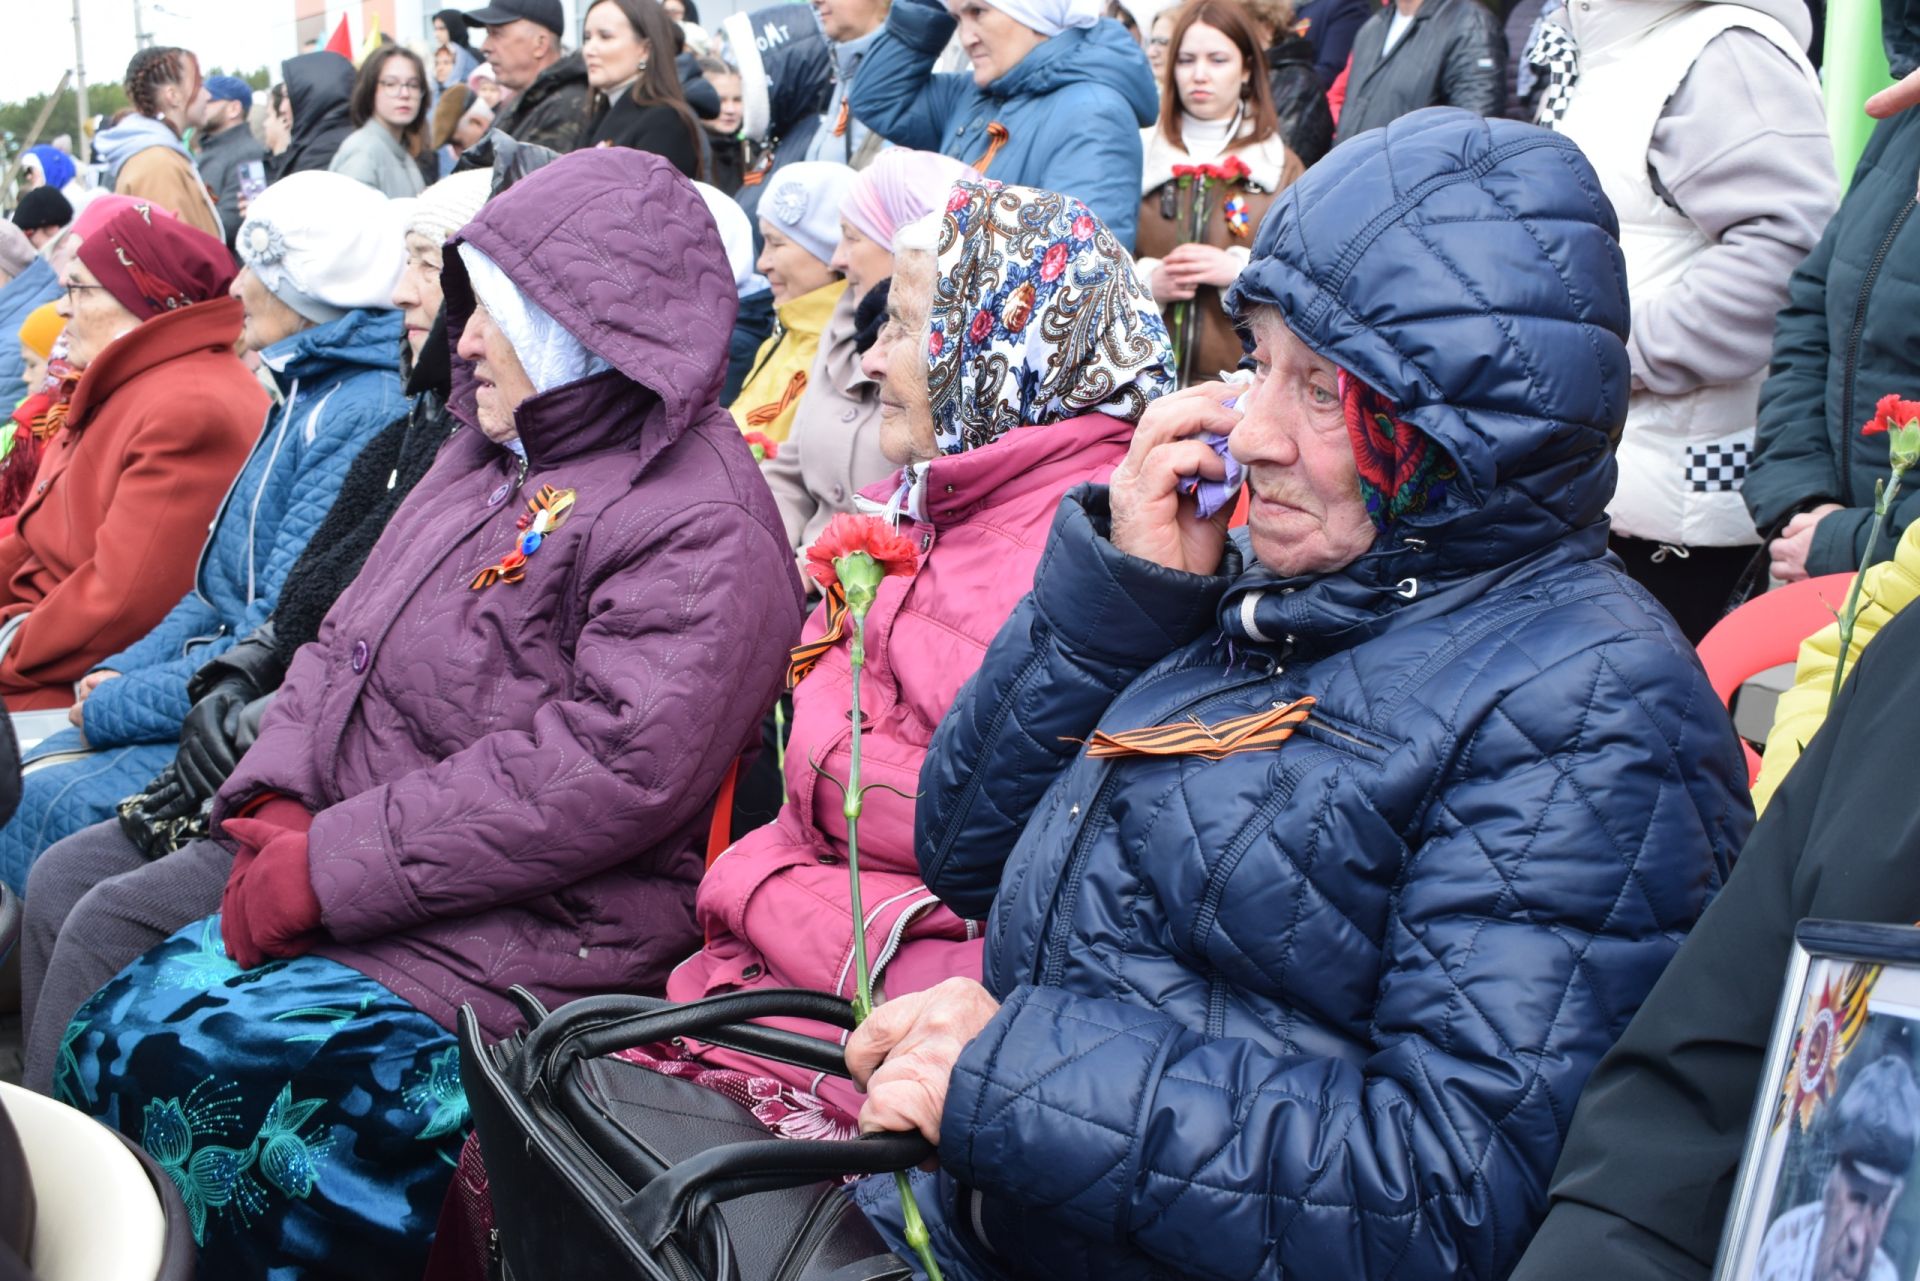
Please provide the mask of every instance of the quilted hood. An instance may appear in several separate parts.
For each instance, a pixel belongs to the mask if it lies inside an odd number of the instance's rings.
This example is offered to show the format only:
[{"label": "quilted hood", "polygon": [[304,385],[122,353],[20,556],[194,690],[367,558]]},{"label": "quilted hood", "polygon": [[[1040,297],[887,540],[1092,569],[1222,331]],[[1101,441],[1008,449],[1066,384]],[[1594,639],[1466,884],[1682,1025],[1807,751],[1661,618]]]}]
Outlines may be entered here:
[{"label": "quilted hood", "polygon": [[[716,403],[726,369],[728,343],[737,309],[732,272],[712,218],[693,184],[659,156],[624,148],[598,148],[570,154],[538,170],[487,204],[449,244],[471,244],[494,262],[528,298],[622,376],[657,396],[664,413],[624,426],[630,432],[646,431],[650,451],[662,450]],[[456,252],[447,256],[443,277],[449,346],[454,348],[475,305],[467,270]],[[474,421],[471,365],[454,356],[452,409],[463,421]],[[590,378],[534,397],[529,406],[594,381]]]},{"label": "quilted hood", "polygon": [[1159,100],[1150,66],[1139,46],[1117,21],[1104,19],[1091,28],[1070,28],[1038,45],[1012,69],[983,88],[986,96],[999,99],[1039,97],[1073,84],[1088,82],[1103,84],[1122,95],[1134,112],[1133,124],[1145,128],[1158,117]]},{"label": "quilted hood", "polygon": [[[1439,107],[1417,112],[1338,147],[1281,196],[1260,227],[1250,261],[1226,301],[1241,324],[1259,306],[1275,306],[1305,344],[1398,403],[1405,418],[1445,448],[1461,476],[1446,504],[1396,526],[1391,567],[1377,573],[1470,573],[1512,563],[1582,530],[1604,542],[1604,510],[1617,480],[1612,451],[1627,410],[1629,302],[1614,213],[1587,161],[1571,140],[1529,125]],[[1348,574],[1368,577],[1365,559]]]}]

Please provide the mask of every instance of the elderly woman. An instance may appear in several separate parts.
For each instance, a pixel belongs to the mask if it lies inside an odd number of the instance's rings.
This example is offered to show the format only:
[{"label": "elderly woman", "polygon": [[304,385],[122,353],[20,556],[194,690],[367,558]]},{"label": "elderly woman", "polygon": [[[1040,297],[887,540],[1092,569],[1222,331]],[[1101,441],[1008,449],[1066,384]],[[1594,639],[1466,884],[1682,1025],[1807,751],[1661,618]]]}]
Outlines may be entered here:
[{"label": "elderly woman", "polygon": [[[110,767],[106,753],[75,766],[47,765],[25,777],[25,793],[34,795],[46,775],[68,776],[52,802],[41,801],[41,828],[51,827],[90,794],[115,800],[145,783],[145,790],[120,803],[118,819],[95,824],[53,845],[34,863],[20,944],[26,1085],[49,1092],[57,1050],[74,1010],[123,966],[180,926],[218,908],[229,860],[216,845],[160,858],[207,835],[206,807],[258,732],[261,714],[300,646],[316,639],[323,617],[360,569],[395,511],[428,469],[455,424],[446,410],[450,357],[440,313],[442,244],[477,213],[489,194],[490,174],[476,170],[441,181],[412,203],[405,240],[406,265],[392,291],[393,312],[357,312],[363,323],[405,328],[411,405],[364,443],[346,467],[322,519],[310,508],[299,514],[317,521],[309,538],[302,522],[280,522],[281,537],[306,545],[280,585],[271,616],[256,626],[249,608],[237,624],[244,638],[227,649],[224,639],[195,647],[186,656],[201,665],[184,687],[193,707],[164,742],[123,748],[145,772]],[[336,175],[296,175],[271,189],[253,214],[286,212],[273,193],[323,184],[359,185]],[[371,383],[385,390],[388,367],[349,367],[334,385],[350,398]],[[100,686],[85,706],[91,726],[121,688],[111,681]],[[302,256],[279,265],[305,280],[309,269],[331,258]],[[359,233],[340,225],[330,234],[335,248],[353,248]],[[312,482],[339,458],[309,459]],[[116,781],[112,788],[93,787],[95,767]],[[209,558],[202,571],[219,579],[220,560]],[[380,244],[359,245],[368,258],[380,258]],[[343,416],[367,412],[363,405],[342,405]],[[315,231],[296,225],[309,249]],[[154,675],[178,680],[178,672],[160,668]]]},{"label": "elderly woman", "polygon": [[253,203],[238,242],[245,265],[230,290],[244,308],[242,340],[276,380],[283,399],[256,430],[252,452],[228,493],[202,550],[193,585],[151,631],[83,676],[69,717],[77,729],[50,736],[28,758],[90,749],[91,754],[34,771],[25,778],[20,806],[0,834],[0,880],[21,891],[36,860],[50,845],[104,818],[171,758],[189,709],[188,685],[197,670],[265,620],[358,450],[402,408],[396,362],[401,325],[388,300],[403,258],[386,198],[340,174],[306,173],[283,180]]},{"label": "elderly woman", "polygon": [[839,241],[840,209],[855,171],[835,162],[796,162],[781,169],[769,180],[758,208],[758,227],[764,244],[756,266],[771,288],[777,321],[772,334],[762,343],[730,409],[741,430],[779,444],[787,438],[802,392],[806,389],[825,330],[848,283],[831,263]]},{"label": "elderly woman", "polygon": [[938,210],[955,182],[979,176],[961,163],[934,153],[895,148],[882,152],[869,167],[854,175],[840,207],[840,240],[829,264],[848,284],[828,321],[785,443],[762,465],[797,556],[803,555],[834,513],[853,510],[858,491],[884,478],[904,460],[888,457],[881,441],[882,408],[878,381],[864,372],[862,333],[871,343],[872,336],[859,321],[885,299],[872,296],[893,275],[897,230]]},{"label": "elderly woman", "polygon": [[[927,886],[961,917],[986,917],[985,985],[957,978],[880,1007],[850,1042],[847,1060],[868,1092],[861,1124],[937,1139],[944,1175],[920,1194],[950,1277],[1502,1277],[1540,1219],[1571,1102],[1719,885],[1751,821],[1739,752],[1725,715],[1676,627],[1605,553],[1612,441],[1627,403],[1626,300],[1612,214],[1573,144],[1515,123],[1431,110],[1336,150],[1275,204],[1229,303],[1255,340],[1256,375],[1246,387],[1203,386],[1155,402],[1108,487],[1082,487],[1063,503],[1034,584],[937,734],[922,773],[915,845]],[[1231,461],[1251,489],[1249,527],[1229,540],[1220,490]],[[870,1215],[897,1216],[889,1185],[864,1196]]]},{"label": "elderly woman", "polygon": [[[896,145],[940,152],[967,162],[993,180],[1060,191],[1084,201],[1130,252],[1134,244],[1142,162],[1137,130],[1154,123],[1159,102],[1147,57],[1118,21],[1101,17],[1102,0],[949,0],[897,0],[848,93],[853,115]],[[957,31],[959,43],[971,62],[971,73],[935,73],[934,65]]]},{"label": "elderly woman", "polygon": [[[1002,623],[1027,592],[1060,497],[1077,484],[1104,480],[1122,457],[1142,411],[1173,384],[1165,330],[1122,248],[1081,202],[1052,193],[985,183],[958,186],[941,222],[914,225],[923,242],[901,246],[886,326],[862,363],[879,387],[881,449],[902,473],[868,491],[877,504],[900,492],[899,530],[927,552],[912,577],[887,579],[865,624],[863,775],[871,790],[861,822],[861,867],[870,955],[882,960],[875,977],[896,997],[954,974],[979,975],[978,933],[922,885],[913,852],[913,795],[928,744]],[[804,987],[853,995],[846,834],[841,795],[825,778],[848,778],[851,686],[847,646],[836,642],[795,687],[792,730],[785,757],[788,799],[775,822],[741,838],[709,871],[698,896],[705,949],[674,971],[667,992],[678,1001],[745,987]],[[774,1079],[850,1132],[860,1098],[844,1080],[816,1081],[813,1072],[709,1049],[701,1060]],[[981,313],[1014,316],[976,337],[963,321]],[[835,624],[823,606],[805,628],[804,641],[817,641]],[[953,339],[936,350],[927,345],[930,317]],[[996,379],[964,375],[984,366],[1008,371]]]},{"label": "elderly woman", "polygon": [[[277,1268],[373,1278],[417,1277],[465,1120],[452,1021],[469,1001],[494,1037],[517,1022],[507,989],[522,984],[552,1004],[605,990],[660,991],[669,964],[693,946],[692,896],[715,790],[776,692],[796,630],[799,593],[773,504],[735,427],[715,402],[730,319],[723,252],[692,186],[659,157],[611,148],[568,155],[493,201],[452,242],[443,273],[449,333],[459,333],[452,408],[463,426],[387,528],[360,574],[295,661],[253,745],[215,804],[218,839],[236,852],[218,915],[188,926],[132,964],[80,1010],[62,1043],[56,1093],[138,1137],[183,1186],[208,1275],[262,1275]],[[200,843],[170,857],[217,862]]]},{"label": "elderly woman", "polygon": [[68,362],[82,373],[58,413],[62,426],[47,442],[34,488],[18,513],[15,531],[0,541],[0,690],[10,711],[68,707],[75,699],[74,682],[152,629],[191,586],[196,558],[225,492],[256,438],[268,406],[266,394],[234,353],[246,311],[240,300],[225,296],[234,278],[231,258],[222,242],[139,201],[94,226],[89,222],[67,274],[62,311]]}]

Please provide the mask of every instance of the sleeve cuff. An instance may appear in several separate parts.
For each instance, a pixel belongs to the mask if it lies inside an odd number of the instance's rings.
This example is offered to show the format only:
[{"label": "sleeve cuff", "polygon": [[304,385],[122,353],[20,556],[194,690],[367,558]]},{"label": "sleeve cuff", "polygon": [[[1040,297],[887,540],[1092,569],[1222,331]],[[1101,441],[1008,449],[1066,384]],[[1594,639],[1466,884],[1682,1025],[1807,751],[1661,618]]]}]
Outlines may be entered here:
[{"label": "sleeve cuff", "polygon": [[[1853,572],[1860,568],[1866,532],[1873,518],[1872,509],[1848,507],[1831,513],[1822,519],[1815,528],[1807,559],[1807,570],[1810,577]],[[1885,547],[1888,555],[1892,554],[1894,544],[1889,540]]]},{"label": "sleeve cuff", "polygon": [[1215,626],[1215,611],[1231,579],[1220,575],[1193,575],[1127,555],[1110,542],[1111,518],[1106,485],[1082,485],[1069,492],[1056,514],[1047,546],[1035,578],[1034,602],[1050,629],[1071,647],[1110,662],[1144,667],[1205,634]]}]

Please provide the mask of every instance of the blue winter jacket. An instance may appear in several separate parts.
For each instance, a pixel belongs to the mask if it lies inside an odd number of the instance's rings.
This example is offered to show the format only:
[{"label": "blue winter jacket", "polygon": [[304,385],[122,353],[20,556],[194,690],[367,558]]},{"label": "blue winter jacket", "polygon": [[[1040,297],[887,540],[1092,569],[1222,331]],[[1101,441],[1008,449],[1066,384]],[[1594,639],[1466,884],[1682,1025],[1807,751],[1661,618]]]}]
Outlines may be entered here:
[{"label": "blue winter jacket", "polygon": [[[943,1114],[941,1166],[972,1192],[931,1205],[943,1240],[985,1234],[958,1271],[1057,1278],[1501,1278],[1545,1212],[1547,1182],[1582,1086],[1719,886],[1752,820],[1729,720],[1672,621],[1607,555],[1605,507],[1616,478],[1608,443],[1626,412],[1628,302],[1612,212],[1582,154],[1564,138],[1517,123],[1432,109],[1336,148],[1268,213],[1231,306],[1276,305],[1304,343],[1394,399],[1459,468],[1447,502],[1398,524],[1342,571],[1283,580],[1253,560],[1242,535],[1216,576],[1187,575],[1125,556],[1108,541],[1106,490],[1084,486],[1063,503],[1035,583],[937,734],[923,772],[916,845],[926,882],[962,916],[987,915],[985,981],[1004,1006],[958,1061]],[[1093,732],[1242,717],[1308,695],[1318,699],[1305,726],[1275,751],[1096,761],[1075,744]]]},{"label": "blue winter jacket", "polygon": [[62,292],[56,274],[46,260],[36,257],[23,271],[0,287],[0,408],[9,413],[28,391],[22,381],[24,366],[20,355],[19,332],[27,317],[40,306],[57,298]]},{"label": "blue winter jacket", "polygon": [[979,166],[990,144],[988,125],[1002,123],[1009,135],[985,172],[997,181],[1058,191],[1081,198],[1129,250],[1134,246],[1143,163],[1139,130],[1158,118],[1158,95],[1145,54],[1117,21],[1104,19],[1090,29],[1071,28],[1039,45],[1008,72],[982,89],[968,73],[932,73],[931,69],[958,25],[941,4],[922,0],[896,0],[881,35],[866,56],[848,94],[853,116],[897,145],[945,154]]},{"label": "blue winter jacket", "polygon": [[122,675],[99,684],[83,705],[83,729],[90,748],[176,740],[188,709],[187,683],[197,669],[259,626],[272,611],[286,577],[329,508],[351,462],[368,440],[406,411],[398,368],[403,328],[399,312],[381,309],[352,311],[340,319],[302,331],[262,352],[284,398],[269,416],[257,444],[223,502],[201,556],[194,587],[152,631],[128,649],[99,664]]}]

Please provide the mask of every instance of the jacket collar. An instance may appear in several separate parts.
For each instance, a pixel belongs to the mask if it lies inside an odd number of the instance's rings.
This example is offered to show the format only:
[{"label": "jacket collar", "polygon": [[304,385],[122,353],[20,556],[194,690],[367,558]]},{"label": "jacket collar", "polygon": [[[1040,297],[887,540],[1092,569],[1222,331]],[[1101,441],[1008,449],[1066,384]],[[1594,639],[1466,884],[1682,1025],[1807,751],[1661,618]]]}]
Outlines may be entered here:
[{"label": "jacket collar", "polygon": [[877,385],[862,370],[862,354],[855,347],[857,301],[850,288],[843,291],[824,329],[820,340],[818,362],[827,382],[844,396],[861,400],[863,390]]},{"label": "jacket collar", "polygon": [[784,332],[818,336],[825,331],[846,288],[845,279],[836,279],[833,283],[777,305],[776,312]]},{"label": "jacket collar", "polygon": [[148,370],[195,352],[225,350],[229,355],[240,334],[244,309],[237,298],[221,297],[154,317],[114,341],[86,368],[72,397],[67,421],[70,429],[79,431],[117,390]]},{"label": "jacket collar", "polygon": [[[1102,414],[1090,414],[1048,425],[1023,427],[1007,432],[992,443],[973,450],[937,457],[926,464],[923,486],[926,519],[936,530],[959,524],[983,508],[1015,502],[1035,492],[1048,489],[1063,490],[1068,477],[1062,472],[1085,478],[1088,450],[1104,443],[1125,444],[1133,436],[1134,424]],[[862,491],[865,497],[883,505],[900,488],[902,473]]]},{"label": "jacket collar", "polygon": [[862,36],[843,42],[829,42],[836,80],[843,88],[851,83],[864,56],[877,40],[884,30],[884,22],[872,31]]},{"label": "jacket collar", "polygon": [[345,374],[347,367],[395,370],[403,328],[399,311],[383,309],[354,309],[338,319],[305,329],[261,351],[261,360],[283,389],[293,381],[333,373]]}]

